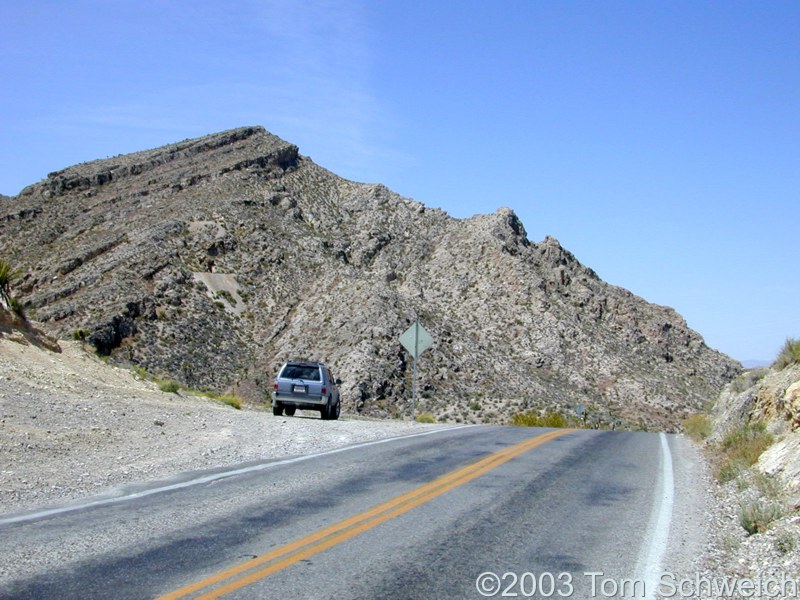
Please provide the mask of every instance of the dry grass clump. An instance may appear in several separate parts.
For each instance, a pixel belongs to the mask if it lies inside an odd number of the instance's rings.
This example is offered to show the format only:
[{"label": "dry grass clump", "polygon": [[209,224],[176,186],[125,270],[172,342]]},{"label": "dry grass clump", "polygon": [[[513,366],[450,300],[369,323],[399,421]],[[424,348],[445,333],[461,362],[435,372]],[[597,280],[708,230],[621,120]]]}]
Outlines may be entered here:
[{"label": "dry grass clump", "polygon": [[434,416],[428,413],[422,413],[417,415],[416,420],[417,422],[431,424],[436,422]]},{"label": "dry grass clump", "polygon": [[183,388],[179,382],[169,379],[158,378],[150,373],[144,368],[136,365],[133,369],[134,373],[141,378],[152,381],[156,384],[162,392],[169,393],[177,393],[182,389],[191,394],[197,396],[207,397],[221,402],[238,410],[242,408],[243,402],[241,398],[233,394],[227,393],[220,393],[204,390],[196,390]]},{"label": "dry grass clump", "polygon": [[734,480],[745,470],[756,463],[761,455],[773,443],[773,436],[766,431],[766,424],[762,422],[751,422],[729,430],[723,438],[720,447],[722,458],[717,473],[717,477],[720,482],[725,482]]},{"label": "dry grass clump", "polygon": [[218,393],[207,391],[188,390],[191,394],[207,397],[221,402],[238,410],[242,408],[243,400],[234,394],[226,393]]},{"label": "dry grass clump", "polygon": [[686,418],[683,422],[683,427],[686,434],[697,442],[704,440],[710,436],[712,432],[712,422],[708,415],[696,413]]},{"label": "dry grass clump", "polygon": [[793,364],[800,363],[800,340],[788,337],[783,347],[780,351],[772,367],[778,370],[781,370]]},{"label": "dry grass clump", "polygon": [[556,428],[565,428],[571,426],[566,417],[560,413],[549,411],[543,414],[533,411],[514,414],[512,420],[512,425],[518,426]]}]

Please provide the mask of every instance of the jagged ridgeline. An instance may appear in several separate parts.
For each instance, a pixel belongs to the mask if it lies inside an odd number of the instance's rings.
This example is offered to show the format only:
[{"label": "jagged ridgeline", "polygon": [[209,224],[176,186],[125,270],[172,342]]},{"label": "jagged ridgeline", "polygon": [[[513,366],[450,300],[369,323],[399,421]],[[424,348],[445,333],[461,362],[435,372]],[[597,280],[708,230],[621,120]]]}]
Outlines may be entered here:
[{"label": "jagged ridgeline", "polygon": [[396,194],[383,186],[346,181],[299,154],[297,147],[255,126],[189,140],[152,150],[77,165],[52,173],[13,198],[0,197],[0,256],[26,274],[15,288],[29,315],[62,337],[82,336],[113,361],[132,363],[195,388],[234,389],[248,400],[265,401],[278,365],[288,357],[325,360],[342,380],[344,410],[385,417],[409,411],[412,363],[397,339],[417,314],[438,343],[419,360],[420,410],[451,420],[505,422],[512,413],[545,408],[570,413],[577,404],[587,406],[591,419],[623,421],[630,426],[672,427],[691,410],[706,404],[739,371],[738,363],[709,348],[673,309],[651,304],[623,289],[606,284],[552,238],[531,244],[522,224],[510,209],[461,220]]}]

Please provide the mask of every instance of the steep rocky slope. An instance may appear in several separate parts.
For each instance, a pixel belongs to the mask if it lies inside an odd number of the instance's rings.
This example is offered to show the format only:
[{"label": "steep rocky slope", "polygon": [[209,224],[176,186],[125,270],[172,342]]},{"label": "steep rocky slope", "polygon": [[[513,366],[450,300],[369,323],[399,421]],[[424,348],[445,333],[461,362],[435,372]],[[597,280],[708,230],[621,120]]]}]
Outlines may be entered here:
[{"label": "steep rocky slope", "polygon": [[713,350],[670,308],[653,305],[623,289],[606,284],[550,236],[538,244],[529,241],[522,223],[510,209],[460,220],[375,185],[347,181],[313,163],[294,146],[257,127],[247,127],[124,156],[81,164],[56,172],[12,198],[0,198],[0,256],[27,273],[17,287],[31,316],[62,337],[83,336],[113,361],[134,363],[194,387],[233,388],[253,402],[266,399],[276,367],[287,357],[324,359],[344,381],[344,409],[383,416],[409,412],[411,360],[396,340],[417,315],[438,342],[420,361],[421,409],[453,421],[498,421],[519,410],[550,407],[567,412],[577,403],[588,405],[592,419],[635,426],[673,427],[690,411],[709,401],[739,370],[739,364]]},{"label": "steep rocky slope", "polygon": [[744,373],[723,389],[713,411],[714,434],[711,441],[719,441],[727,433],[747,423],[760,422],[766,424],[768,432],[772,434],[774,442],[761,456],[756,468],[766,474],[777,478],[792,498],[791,503],[800,509],[800,364],[795,363],[780,369],[773,368],[755,369]]}]

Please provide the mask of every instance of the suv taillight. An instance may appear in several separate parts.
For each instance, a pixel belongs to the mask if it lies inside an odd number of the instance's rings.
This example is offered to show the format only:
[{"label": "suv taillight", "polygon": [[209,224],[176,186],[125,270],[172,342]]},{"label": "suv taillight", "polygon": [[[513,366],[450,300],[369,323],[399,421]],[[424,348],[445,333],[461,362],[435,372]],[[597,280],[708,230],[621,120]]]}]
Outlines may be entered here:
[{"label": "suv taillight", "polygon": [[274,392],[275,391],[279,390],[278,389],[278,384],[276,381],[273,385]]},{"label": "suv taillight", "polygon": [[327,392],[326,387],[322,387],[321,389],[321,393],[322,395],[326,395]]}]

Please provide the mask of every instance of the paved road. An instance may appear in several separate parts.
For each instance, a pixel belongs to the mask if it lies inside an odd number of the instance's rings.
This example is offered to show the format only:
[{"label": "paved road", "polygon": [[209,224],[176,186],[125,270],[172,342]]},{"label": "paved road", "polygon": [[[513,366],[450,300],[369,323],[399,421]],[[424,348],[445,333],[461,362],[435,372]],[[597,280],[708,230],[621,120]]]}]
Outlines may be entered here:
[{"label": "paved road", "polygon": [[674,439],[660,434],[553,430],[484,426],[453,429],[364,445],[307,458],[248,465],[237,474],[218,473],[168,482],[160,492],[145,487],[128,499],[11,522],[0,517],[1,553],[12,553],[24,565],[14,573],[0,573],[0,598],[209,598],[221,595],[226,598],[480,598],[504,591],[530,597],[533,584],[544,586],[536,597],[622,597],[622,592],[648,593],[666,540],[673,501],[672,463],[681,461]]}]

